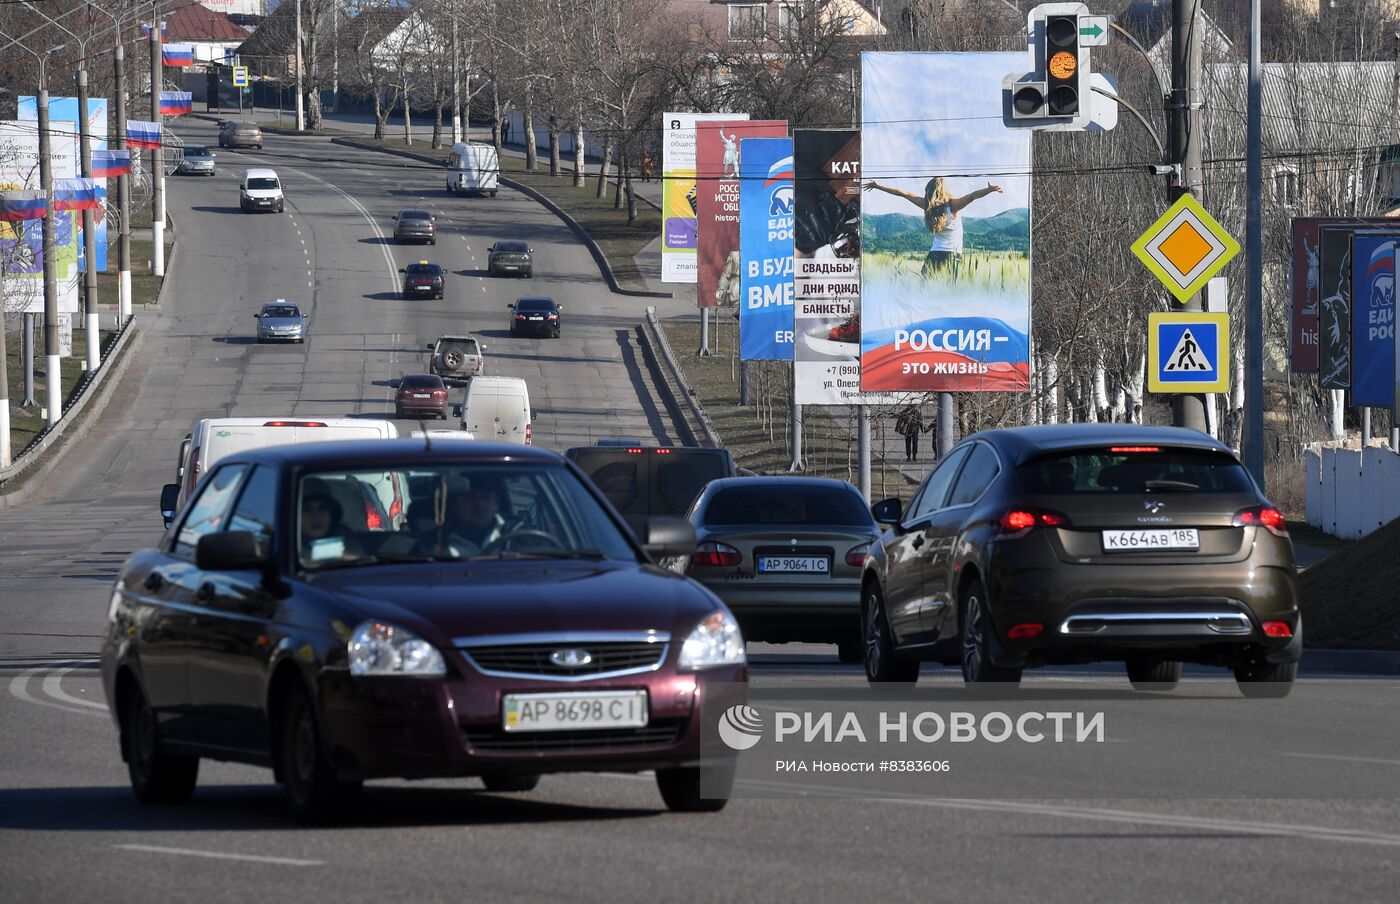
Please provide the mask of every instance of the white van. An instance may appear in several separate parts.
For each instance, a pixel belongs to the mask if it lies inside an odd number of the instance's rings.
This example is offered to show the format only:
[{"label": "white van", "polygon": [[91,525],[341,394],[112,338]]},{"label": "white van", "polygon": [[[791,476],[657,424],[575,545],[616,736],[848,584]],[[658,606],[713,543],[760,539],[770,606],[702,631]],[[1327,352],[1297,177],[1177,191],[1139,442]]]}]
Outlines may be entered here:
[{"label": "white van", "polygon": [[495,147],[489,144],[455,143],[447,163],[446,189],[450,192],[464,193],[469,192],[486,193],[493,197],[497,195],[500,164]]},{"label": "white van", "polygon": [[221,459],[233,453],[259,448],[300,443],[345,440],[392,439],[399,435],[393,421],[375,419],[303,417],[299,418],[232,417],[199,419],[189,440],[190,446],[183,472],[177,508],[183,505],[202,475]]},{"label": "white van", "polygon": [[480,440],[532,445],[532,416],[527,386],[524,380],[518,377],[476,376],[468,381],[460,409],[460,427]]},{"label": "white van", "polygon": [[246,171],[240,185],[240,207],[244,212],[265,211],[283,212],[285,202],[279,177],[274,170],[267,168],[251,168]]}]

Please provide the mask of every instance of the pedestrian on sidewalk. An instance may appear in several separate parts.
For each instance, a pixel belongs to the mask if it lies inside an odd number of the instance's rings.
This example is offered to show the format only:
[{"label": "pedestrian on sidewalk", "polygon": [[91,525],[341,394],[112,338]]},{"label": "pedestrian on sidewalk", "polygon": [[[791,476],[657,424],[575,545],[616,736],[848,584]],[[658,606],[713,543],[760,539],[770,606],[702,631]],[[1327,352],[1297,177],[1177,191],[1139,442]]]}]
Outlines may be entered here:
[{"label": "pedestrian on sidewalk", "polygon": [[921,413],[918,407],[914,405],[908,405],[896,416],[895,431],[905,438],[905,453],[907,462],[916,462],[918,458],[920,435],[925,432],[931,432],[935,429],[936,421],[925,426]]},{"label": "pedestrian on sidewalk", "polygon": [[652,176],[654,164],[648,148],[643,148],[640,164],[644,182],[650,182]]}]

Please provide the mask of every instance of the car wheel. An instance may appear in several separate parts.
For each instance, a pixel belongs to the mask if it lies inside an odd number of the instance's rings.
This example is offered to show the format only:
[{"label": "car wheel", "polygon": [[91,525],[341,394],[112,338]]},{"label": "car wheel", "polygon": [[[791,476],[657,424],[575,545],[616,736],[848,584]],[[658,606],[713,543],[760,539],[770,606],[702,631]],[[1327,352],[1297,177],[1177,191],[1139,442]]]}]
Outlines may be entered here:
[{"label": "car wheel", "polygon": [[883,596],[878,584],[872,583],[865,594],[863,617],[864,663],[868,682],[872,684],[895,683],[912,683],[917,681],[920,668],[919,660],[902,660],[897,657],[893,638],[884,609]]},{"label": "car wheel", "polygon": [[864,646],[857,641],[837,643],[837,651],[838,661],[843,664],[858,664],[864,662]]},{"label": "car wheel", "polygon": [[542,776],[538,774],[488,774],[481,777],[486,789],[493,792],[526,792],[534,790],[538,785]]},{"label": "car wheel", "polygon": [[429,239],[428,244],[435,246],[436,242],[435,238],[430,240]]},{"label": "car wheel", "polygon": [[533,274],[532,275],[532,270],[528,270],[523,273],[523,278],[531,279]]},{"label": "car wheel", "polygon": [[182,803],[190,798],[196,785],[199,765],[199,757],[169,755],[161,750],[158,722],[142,691],[134,686],[128,695],[122,735],[131,785],[138,801],[149,804]]},{"label": "car wheel", "polygon": [[[705,767],[712,771],[707,780],[702,782],[703,771],[701,767],[680,767],[656,770],[656,780],[658,789],[669,810],[676,812],[717,812],[723,809],[728,802],[734,781],[735,769],[733,761],[720,765]],[[702,789],[713,796],[702,796]]]},{"label": "car wheel", "polygon": [[490,197],[494,198],[498,195],[496,190],[492,190],[490,193]]},{"label": "car wheel", "polygon": [[1176,686],[1182,673],[1182,663],[1178,661],[1130,660],[1125,663],[1127,674],[1134,689],[1141,691],[1168,691]]},{"label": "car wheel", "polygon": [[294,686],[284,703],[278,751],[280,771],[291,808],[299,820],[312,823],[324,821],[342,814],[346,805],[356,797],[362,788],[361,782],[341,782],[335,775],[325,751],[317,720],[307,693],[299,686]]},{"label": "car wheel", "polygon": [[962,668],[964,681],[969,684],[996,683],[1017,683],[1021,680],[1022,668],[997,667],[991,660],[990,652],[992,644],[993,628],[987,609],[987,594],[980,579],[972,582],[964,593],[961,610],[963,616],[962,637]]},{"label": "car wheel", "polygon": [[284,202],[279,202],[277,210],[279,214],[285,212],[285,207]]},{"label": "car wheel", "polygon": [[1290,692],[1297,673],[1298,663],[1270,663],[1260,660],[1254,660],[1236,665],[1233,669],[1238,686],[1243,696],[1251,698],[1282,698],[1287,696]]}]

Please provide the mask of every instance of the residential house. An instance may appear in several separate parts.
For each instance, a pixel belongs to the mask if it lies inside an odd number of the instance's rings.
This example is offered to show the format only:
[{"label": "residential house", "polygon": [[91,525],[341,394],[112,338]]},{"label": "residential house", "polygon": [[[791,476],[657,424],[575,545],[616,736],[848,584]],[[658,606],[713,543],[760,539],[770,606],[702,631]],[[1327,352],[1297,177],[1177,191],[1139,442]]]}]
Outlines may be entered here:
[{"label": "residential house", "polygon": [[250,35],[250,29],[234,23],[224,13],[213,10],[199,3],[181,6],[166,14],[164,40],[170,43],[187,44],[193,46],[196,68],[203,69],[210,63],[229,63],[239,47]]}]

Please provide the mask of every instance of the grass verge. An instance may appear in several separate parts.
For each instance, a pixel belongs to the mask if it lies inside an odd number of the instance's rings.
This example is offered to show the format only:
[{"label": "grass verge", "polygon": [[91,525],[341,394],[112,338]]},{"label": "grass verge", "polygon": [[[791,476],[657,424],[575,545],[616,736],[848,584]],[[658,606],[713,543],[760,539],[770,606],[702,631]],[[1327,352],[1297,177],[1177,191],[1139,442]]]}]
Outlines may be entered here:
[{"label": "grass verge", "polygon": [[[36,331],[35,370],[35,406],[22,407],[24,378],[22,358],[22,332],[6,335],[7,370],[11,421],[10,437],[12,453],[17,459],[21,452],[46,426],[45,413],[47,378],[42,328]],[[73,331],[73,356],[61,358],[61,388],[65,406],[70,402],[73,390],[84,373],[86,341],[86,330],[77,327]],[[112,332],[108,330],[101,330],[100,342],[105,345]]]}]

